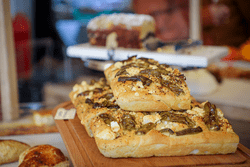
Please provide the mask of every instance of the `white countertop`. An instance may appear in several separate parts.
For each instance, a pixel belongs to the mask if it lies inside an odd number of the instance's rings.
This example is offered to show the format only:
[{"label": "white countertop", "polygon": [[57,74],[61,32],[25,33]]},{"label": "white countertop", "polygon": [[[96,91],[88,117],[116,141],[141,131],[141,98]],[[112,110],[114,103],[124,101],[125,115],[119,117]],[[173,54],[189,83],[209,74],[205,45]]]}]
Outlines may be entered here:
[{"label": "white countertop", "polygon": [[214,104],[219,108],[221,109],[224,114],[226,118],[229,118],[237,120],[245,120],[250,121],[250,80],[240,79],[229,79],[225,78],[222,83],[218,86],[216,90],[215,90],[209,94],[203,95],[193,95],[197,101],[202,102],[208,101]]},{"label": "white countertop", "polygon": [[250,80],[240,79],[229,79],[225,78],[215,91],[209,94],[205,95],[192,95],[199,101],[205,101],[207,100],[213,103],[215,103],[228,106],[243,108],[250,109]]},{"label": "white countertop", "polygon": [[[70,159],[70,157],[65,145],[61,137],[60,133],[47,133],[45,134],[40,134],[24,135],[20,135],[6,136],[0,137],[1,140],[8,140],[10,139],[20,141],[30,145],[31,146],[41,145],[44,144],[48,144],[58,148],[62,151],[64,155]],[[18,162],[14,162],[16,163],[12,163],[1,165],[1,167],[16,167],[18,166]],[[72,164],[71,162],[71,166],[73,166]]]}]

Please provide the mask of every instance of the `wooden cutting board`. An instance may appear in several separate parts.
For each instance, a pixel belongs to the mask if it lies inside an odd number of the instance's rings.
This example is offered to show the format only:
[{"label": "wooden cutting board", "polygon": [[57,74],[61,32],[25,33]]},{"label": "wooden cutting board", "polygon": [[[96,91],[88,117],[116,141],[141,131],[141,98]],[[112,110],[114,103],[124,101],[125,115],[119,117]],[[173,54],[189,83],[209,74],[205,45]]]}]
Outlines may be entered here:
[{"label": "wooden cutting board", "polygon": [[[95,143],[94,138],[89,137],[83,126],[80,122],[79,118],[77,116],[73,119],[69,120],[55,120],[57,126],[65,144],[70,155],[72,161],[75,167],[93,166],[112,167],[116,167],[139,166],[143,167],[148,166],[221,166],[250,166],[250,150],[243,146],[244,145],[239,144],[237,151],[233,154],[223,155],[201,155],[197,156],[193,155],[188,156],[168,157],[160,157],[138,158],[118,158],[116,159],[104,157],[99,151]],[[58,108],[62,108],[69,109],[74,107],[71,102],[66,102],[57,106],[52,112],[53,115],[55,115]]]}]

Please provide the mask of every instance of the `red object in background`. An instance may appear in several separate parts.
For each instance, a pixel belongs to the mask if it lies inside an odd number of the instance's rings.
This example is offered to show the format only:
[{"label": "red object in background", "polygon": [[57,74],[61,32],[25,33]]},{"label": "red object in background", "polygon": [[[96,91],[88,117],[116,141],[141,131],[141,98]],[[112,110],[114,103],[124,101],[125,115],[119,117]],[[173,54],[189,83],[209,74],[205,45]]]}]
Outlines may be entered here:
[{"label": "red object in background", "polygon": [[0,92],[0,121],[2,121],[2,112],[1,109],[2,111],[1,107],[2,109],[1,102],[1,90]]},{"label": "red object in background", "polygon": [[14,38],[15,44],[17,71],[18,79],[23,78],[21,79],[26,79],[30,78],[32,65],[31,60],[31,26],[30,21],[26,15],[22,13],[17,13],[14,18],[13,20],[13,24]]}]

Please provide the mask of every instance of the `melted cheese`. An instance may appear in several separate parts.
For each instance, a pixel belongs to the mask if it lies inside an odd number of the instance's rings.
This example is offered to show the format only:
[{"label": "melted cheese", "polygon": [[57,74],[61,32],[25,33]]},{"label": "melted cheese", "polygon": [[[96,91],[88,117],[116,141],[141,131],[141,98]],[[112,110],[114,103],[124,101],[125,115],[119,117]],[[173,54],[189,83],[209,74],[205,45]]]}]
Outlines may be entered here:
[{"label": "melted cheese", "polygon": [[158,122],[161,118],[161,117],[158,113],[154,115],[147,115],[143,117],[143,121],[142,124],[146,124],[151,122],[154,123]]},{"label": "melted cheese", "polygon": [[116,136],[114,132],[111,132],[113,131],[109,128],[106,128],[100,132],[98,134],[97,133],[95,137],[97,137],[101,139],[107,140],[111,140],[115,139]]},{"label": "melted cheese", "polygon": [[173,130],[174,132],[177,131],[178,131],[188,128],[188,127],[187,125],[175,122],[165,121],[161,121],[161,122],[157,124],[156,129],[157,130],[159,130],[169,128]]},{"label": "melted cheese", "polygon": [[112,121],[111,124],[111,130],[114,132],[118,132],[120,129],[120,127],[118,123],[114,121]]},{"label": "melted cheese", "polygon": [[138,75],[140,71],[140,69],[133,67],[129,68],[125,70],[132,76],[135,75]]},{"label": "melted cheese", "polygon": [[187,110],[187,113],[190,114],[197,116],[204,117],[205,112],[202,108],[196,107],[191,110]]}]

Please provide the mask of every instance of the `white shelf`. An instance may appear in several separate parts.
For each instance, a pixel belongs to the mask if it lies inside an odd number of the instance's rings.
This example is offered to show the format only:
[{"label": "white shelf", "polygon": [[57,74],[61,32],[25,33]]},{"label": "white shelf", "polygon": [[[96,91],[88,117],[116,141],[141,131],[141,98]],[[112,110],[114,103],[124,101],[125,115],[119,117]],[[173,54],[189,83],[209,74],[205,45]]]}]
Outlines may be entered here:
[{"label": "white shelf", "polygon": [[[207,67],[208,65],[217,61],[228,54],[228,47],[208,46],[197,46],[183,53],[171,53],[163,52],[149,51],[141,49],[136,49],[118,48],[115,50],[115,54],[113,58],[114,61],[117,61],[126,59],[130,56],[137,55],[138,57],[153,58],[161,63],[165,63],[171,65],[176,65],[184,67]],[[89,43],[79,44],[80,45],[69,46],[67,49],[67,55],[70,57],[80,58],[84,61],[88,59],[100,59],[109,60],[108,54],[107,47],[95,46],[91,46]]]}]

